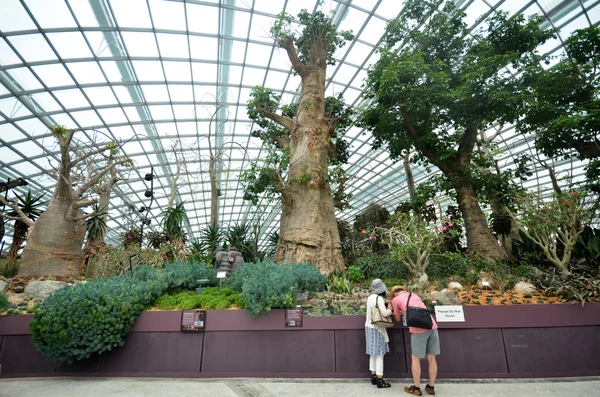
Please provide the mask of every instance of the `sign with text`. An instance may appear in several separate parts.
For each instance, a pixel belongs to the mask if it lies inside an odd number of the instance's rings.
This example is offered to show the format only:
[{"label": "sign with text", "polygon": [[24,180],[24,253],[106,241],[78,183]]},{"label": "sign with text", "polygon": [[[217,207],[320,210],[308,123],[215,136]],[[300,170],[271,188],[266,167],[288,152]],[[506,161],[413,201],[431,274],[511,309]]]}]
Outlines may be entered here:
[{"label": "sign with text", "polygon": [[435,306],[436,318],[436,322],[465,322],[464,312],[463,310],[463,306]]},{"label": "sign with text", "polygon": [[303,309],[301,308],[297,308],[293,309],[286,309],[285,322],[285,326],[288,327],[303,327]]},{"label": "sign with text", "polygon": [[182,311],[181,328],[181,332],[195,332],[204,331],[206,323],[206,311],[202,310],[192,310],[188,311]]},{"label": "sign with text", "polygon": [[226,278],[227,276],[227,272],[223,271],[217,273],[217,278]]}]

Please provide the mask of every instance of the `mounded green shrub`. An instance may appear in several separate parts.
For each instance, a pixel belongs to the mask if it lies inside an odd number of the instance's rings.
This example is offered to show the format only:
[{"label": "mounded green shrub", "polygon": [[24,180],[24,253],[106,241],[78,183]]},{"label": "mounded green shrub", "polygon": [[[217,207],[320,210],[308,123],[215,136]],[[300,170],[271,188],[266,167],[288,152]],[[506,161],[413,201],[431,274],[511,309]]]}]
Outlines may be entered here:
[{"label": "mounded green shrub", "polygon": [[306,264],[278,264],[271,261],[248,263],[238,269],[230,278],[227,283],[230,288],[241,292],[243,303],[251,318],[257,317],[261,313],[268,312],[273,308],[287,308],[296,306],[296,293],[302,291],[319,291],[324,289],[327,279],[314,265]]},{"label": "mounded green shrub", "polygon": [[70,363],[90,357],[94,352],[99,354],[123,344],[124,338],[142,312],[169,289],[195,285],[195,278],[206,277],[216,282],[204,265],[175,263],[162,270],[141,266],[136,267],[134,275],[90,281],[57,291],[37,307],[35,316],[30,325],[35,346],[46,358],[58,363]]},{"label": "mounded green shrub", "polygon": [[393,258],[387,253],[377,253],[375,254],[370,254],[362,256],[356,259],[356,264],[367,279],[373,279],[378,278],[382,279],[391,278],[405,279],[409,278],[409,273],[407,267],[403,263],[398,261],[397,258]]}]

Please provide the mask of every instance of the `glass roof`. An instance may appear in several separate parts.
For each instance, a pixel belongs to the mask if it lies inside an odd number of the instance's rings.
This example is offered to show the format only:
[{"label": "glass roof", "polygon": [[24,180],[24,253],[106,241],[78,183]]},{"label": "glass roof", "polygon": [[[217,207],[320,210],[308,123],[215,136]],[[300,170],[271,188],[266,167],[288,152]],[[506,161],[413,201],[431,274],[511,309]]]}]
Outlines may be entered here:
[{"label": "glass roof", "polygon": [[[253,162],[260,162],[266,153],[261,140],[250,136],[252,125],[245,110],[251,88],[261,84],[282,94],[283,102],[291,103],[299,91],[300,79],[292,74],[286,51],[276,48],[268,32],[278,13],[285,11],[295,16],[301,9],[317,10],[317,0],[3,0],[0,17],[0,181],[23,176],[33,191],[52,191],[53,181],[48,177],[49,159],[57,159],[57,148],[47,127],[57,124],[89,131],[80,135],[85,140],[95,130],[111,139],[126,141],[122,151],[135,162],[135,170],[117,186],[111,202],[108,226],[110,239],[116,240],[132,210],[126,206],[147,203],[144,193],[149,186],[142,178],[154,165],[156,204],[153,209],[151,229],[156,229],[169,196],[171,184],[180,163],[182,170],[178,181],[177,202],[184,202],[190,220],[186,230],[193,240],[208,223],[210,215],[210,187],[208,175],[208,134],[210,119],[219,104],[211,138],[212,147],[223,147],[219,166],[219,221],[222,225],[259,222],[262,237],[279,226],[279,203],[263,201],[255,205],[243,200],[239,174]],[[376,49],[387,23],[401,11],[404,0],[325,0],[320,8],[326,11],[335,10],[335,22],[340,30],[353,30],[356,38],[334,54],[338,64],[328,68],[327,95],[342,93],[347,105],[361,105],[361,89],[368,67],[378,59]],[[392,210],[408,196],[402,163],[393,163],[386,152],[371,149],[371,135],[353,126],[345,132],[351,146],[346,191],[352,194],[351,209],[336,213],[338,218],[351,220],[372,201]],[[467,13],[467,22],[474,25],[480,16],[497,11],[544,15],[546,28],[557,28],[560,37],[545,44],[542,51],[560,56],[563,40],[575,30],[597,24],[600,19],[600,0],[455,0]],[[499,137],[502,167],[512,167],[515,155],[532,150],[533,141],[515,133],[513,126],[504,126]],[[558,176],[568,171],[577,179],[583,176],[583,164],[572,160],[555,162]],[[547,173],[540,168],[524,186],[531,188],[549,185]],[[414,171],[417,184],[436,174],[417,167]]]}]

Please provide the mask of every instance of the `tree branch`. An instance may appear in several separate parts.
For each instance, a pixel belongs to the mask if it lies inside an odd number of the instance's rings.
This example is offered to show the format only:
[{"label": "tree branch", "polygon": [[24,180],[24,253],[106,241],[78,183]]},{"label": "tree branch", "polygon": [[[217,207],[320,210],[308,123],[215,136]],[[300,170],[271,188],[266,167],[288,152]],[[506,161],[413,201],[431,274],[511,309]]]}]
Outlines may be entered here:
[{"label": "tree branch", "polygon": [[288,37],[279,41],[279,46],[283,48],[287,51],[288,57],[290,60],[295,71],[303,78],[308,74],[308,69],[304,63],[299,58],[293,41],[291,37]]},{"label": "tree branch", "polygon": [[289,138],[283,137],[274,137],[275,141],[281,146],[286,149],[290,147],[290,142]]},{"label": "tree branch", "polygon": [[438,167],[443,173],[447,173],[450,170],[446,162],[439,159],[439,155],[437,151],[430,149],[419,143],[419,135],[415,127],[412,123],[409,115],[405,105],[401,104],[400,107],[401,113],[409,134],[413,139],[413,146],[426,156],[430,162]]},{"label": "tree branch", "polygon": [[102,213],[94,211],[94,212],[87,214],[82,215],[71,219],[73,221],[78,221],[82,220],[95,216],[101,216],[102,214]]},{"label": "tree branch", "polygon": [[77,198],[79,197],[85,192],[98,182],[105,174],[109,172],[118,165],[121,165],[130,161],[130,159],[123,159],[116,162],[109,161],[108,165],[102,169],[85,183],[80,186],[76,191]]},{"label": "tree branch", "polygon": [[18,215],[19,220],[24,223],[29,227],[33,227],[35,223],[35,222],[25,215],[18,205],[16,200],[12,203],[11,203],[7,201],[1,196],[0,197],[0,203],[9,207],[13,209]]},{"label": "tree branch", "polygon": [[16,217],[3,214],[0,213],[0,218],[5,218],[3,219],[19,221],[22,219],[20,217]]},{"label": "tree branch", "polygon": [[473,150],[477,139],[477,133],[478,129],[475,123],[471,123],[466,129],[458,149],[458,157],[461,165],[466,165],[468,164]]},{"label": "tree branch", "polygon": [[264,117],[266,117],[279,124],[285,128],[289,131],[292,131],[294,122],[290,117],[278,114],[265,109],[258,109],[259,113]]},{"label": "tree branch", "polygon": [[[72,164],[75,165],[89,158],[94,155],[102,153],[109,149],[107,144],[103,144],[100,148],[93,150],[78,157],[72,161]],[[118,145],[117,148],[121,146],[122,145]]]},{"label": "tree branch", "polygon": [[97,198],[93,198],[95,199],[91,199],[78,201],[72,204],[72,209],[76,209],[90,206],[98,203],[99,199]]}]

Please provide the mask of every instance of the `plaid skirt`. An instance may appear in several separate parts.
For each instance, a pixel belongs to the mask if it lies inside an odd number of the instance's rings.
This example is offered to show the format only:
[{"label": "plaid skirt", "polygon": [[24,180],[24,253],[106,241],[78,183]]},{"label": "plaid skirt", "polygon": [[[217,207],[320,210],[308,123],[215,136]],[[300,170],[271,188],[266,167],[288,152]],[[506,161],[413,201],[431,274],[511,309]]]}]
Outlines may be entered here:
[{"label": "plaid skirt", "polygon": [[365,327],[366,345],[366,354],[371,355],[383,355],[389,351],[389,343],[384,341],[384,337],[381,332],[374,328]]}]

